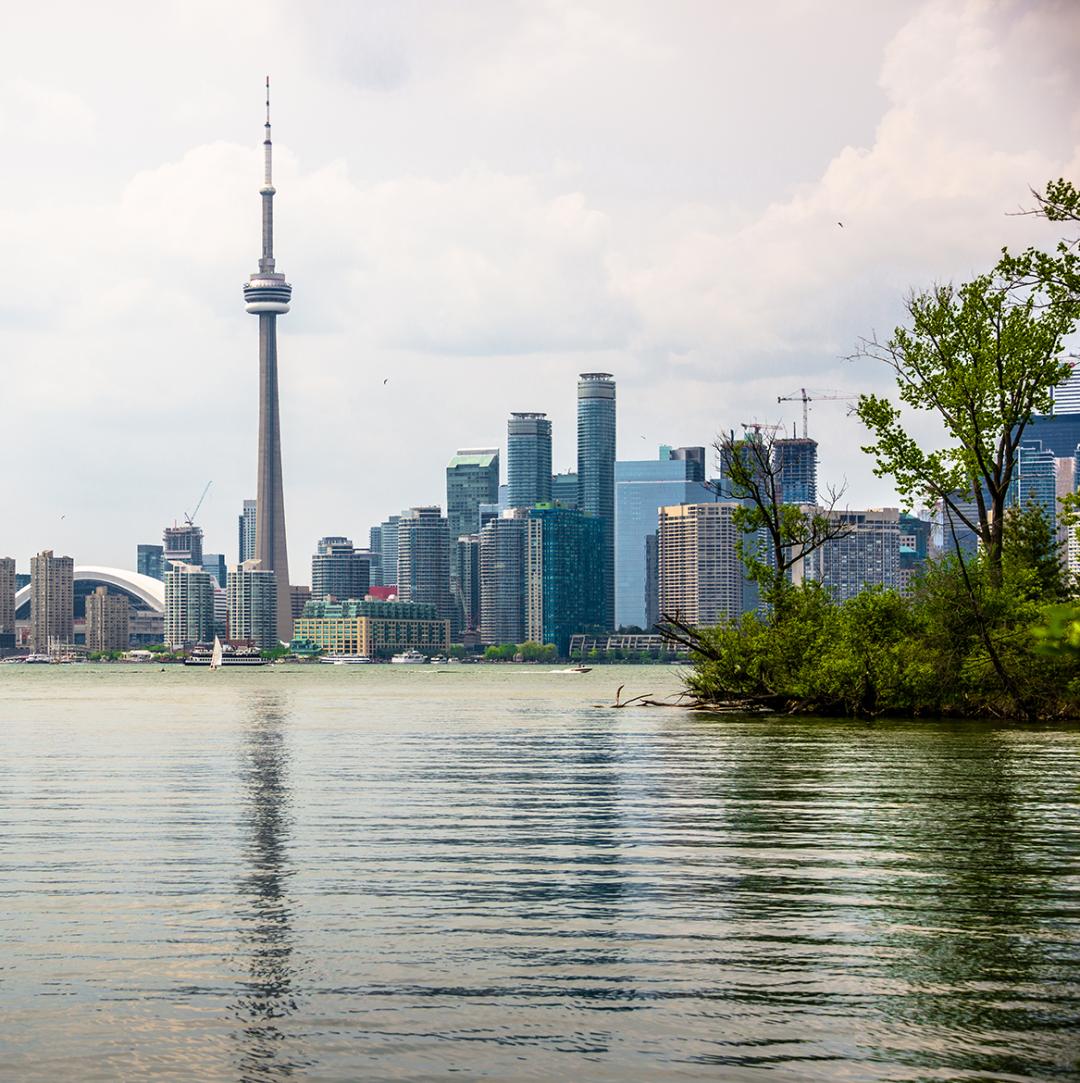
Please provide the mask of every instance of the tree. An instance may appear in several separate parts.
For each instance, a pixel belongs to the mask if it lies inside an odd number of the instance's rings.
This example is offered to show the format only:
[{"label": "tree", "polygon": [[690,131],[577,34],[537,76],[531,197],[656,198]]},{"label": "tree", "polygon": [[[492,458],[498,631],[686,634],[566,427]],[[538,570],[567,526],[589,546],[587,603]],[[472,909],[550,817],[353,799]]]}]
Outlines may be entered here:
[{"label": "tree", "polygon": [[942,502],[952,520],[963,524],[976,534],[984,550],[991,586],[1001,586],[1003,533],[1009,489],[1014,479],[1020,442],[1032,413],[1049,411],[1052,388],[1068,376],[1069,366],[1061,359],[1062,339],[1074,329],[1080,310],[1080,300],[1064,283],[1041,276],[1019,284],[1021,267],[1005,254],[993,271],[958,287],[946,283],[908,297],[909,326],[898,326],[888,340],[865,339],[856,355],[881,360],[894,371],[900,400],[912,410],[937,415],[950,442],[936,450],[924,451],[906,429],[899,408],[878,395],[862,395],[855,410],[873,438],[862,450],[874,456],[877,476],[891,476],[910,507],[916,498]]},{"label": "tree", "polygon": [[[739,552],[750,576],[760,586],[764,600],[772,604],[778,616],[782,615],[782,596],[792,568],[829,541],[848,535],[850,528],[833,513],[845,489],[827,489],[825,506],[812,509],[785,502],[783,489],[784,447],[768,429],[756,429],[739,440],[732,431],[713,442],[726,476],[721,480],[718,495],[747,502],[737,509],[734,516],[735,525],[740,532]],[[763,537],[764,549],[758,542]]]}]

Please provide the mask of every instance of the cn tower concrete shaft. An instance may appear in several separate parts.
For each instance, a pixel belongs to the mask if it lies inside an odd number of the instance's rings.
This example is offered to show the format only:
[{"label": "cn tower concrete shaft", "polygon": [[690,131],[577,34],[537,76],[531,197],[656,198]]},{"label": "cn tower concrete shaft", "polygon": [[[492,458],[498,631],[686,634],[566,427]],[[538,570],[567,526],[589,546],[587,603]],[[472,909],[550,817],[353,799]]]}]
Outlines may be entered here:
[{"label": "cn tower concrete shaft", "polygon": [[273,570],[276,579],[278,637],[285,642],[292,640],[292,618],[283,491],[280,425],[277,338],[276,318],[290,310],[291,288],[283,274],[276,272],[273,251],[273,223],[272,202],[275,191],[272,182],[272,149],[269,113],[269,83],[267,79],[267,108],[264,143],[264,182],[260,192],[262,203],[262,254],[257,272],[250,277],[244,288],[246,310],[259,316],[259,437],[255,552],[259,570]]}]

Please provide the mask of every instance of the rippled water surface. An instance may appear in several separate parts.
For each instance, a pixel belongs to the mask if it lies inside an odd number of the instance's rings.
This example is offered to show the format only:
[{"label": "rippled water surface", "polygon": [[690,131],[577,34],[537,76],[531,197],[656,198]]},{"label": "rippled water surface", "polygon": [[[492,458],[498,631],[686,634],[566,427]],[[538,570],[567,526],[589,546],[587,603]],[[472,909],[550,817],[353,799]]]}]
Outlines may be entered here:
[{"label": "rippled water surface", "polygon": [[602,667],[581,678],[536,667],[277,667],[251,672],[88,666],[0,668],[0,1078],[16,1080],[702,1079],[723,1080],[1032,1080],[1080,1078],[1080,730],[977,724],[886,724],[719,718],[654,709],[598,710],[624,682],[629,693],[673,690],[676,670]]}]

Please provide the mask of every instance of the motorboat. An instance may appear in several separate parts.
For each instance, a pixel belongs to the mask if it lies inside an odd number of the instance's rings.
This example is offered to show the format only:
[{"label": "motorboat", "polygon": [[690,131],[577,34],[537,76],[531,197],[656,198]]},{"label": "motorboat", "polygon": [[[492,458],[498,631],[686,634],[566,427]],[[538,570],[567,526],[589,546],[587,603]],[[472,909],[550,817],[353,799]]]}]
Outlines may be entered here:
[{"label": "motorboat", "polygon": [[428,664],[429,660],[427,656],[414,649],[411,649],[394,655],[391,659],[392,664]]}]

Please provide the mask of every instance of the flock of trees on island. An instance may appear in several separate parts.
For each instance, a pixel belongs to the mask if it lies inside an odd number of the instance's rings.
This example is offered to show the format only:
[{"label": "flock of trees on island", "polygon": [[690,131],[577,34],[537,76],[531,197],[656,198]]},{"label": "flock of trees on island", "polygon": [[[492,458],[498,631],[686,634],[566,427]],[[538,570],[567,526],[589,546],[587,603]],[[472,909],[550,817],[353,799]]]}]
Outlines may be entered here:
[{"label": "flock of trees on island", "polygon": [[[873,457],[877,476],[891,478],[909,509],[917,501],[944,507],[945,554],[929,562],[909,595],[871,589],[841,604],[813,580],[793,584],[791,570],[800,560],[845,529],[830,513],[840,494],[829,493],[823,512],[812,515],[783,502],[768,440],[720,438],[715,445],[727,467],[731,493],[746,503],[737,512],[742,560],[761,593],[763,605],[735,622],[714,628],[691,628],[674,613],[663,614],[663,634],[690,647],[694,665],[687,688],[702,703],[746,703],[784,710],[869,717],[885,715],[974,715],[1038,719],[1080,717],[1080,585],[1066,569],[1046,513],[1036,504],[1009,506],[1024,429],[1033,415],[1050,411],[1052,389],[1070,374],[1062,349],[1080,318],[1080,237],[1063,235],[1053,250],[1003,251],[993,269],[961,285],[940,284],[907,297],[907,319],[887,340],[864,339],[854,356],[886,363],[895,375],[898,400],[911,412],[936,415],[947,437],[945,447],[925,448],[910,434],[900,407],[881,395],[861,395],[855,412],[870,436],[862,450]],[[1080,193],[1071,181],[1051,181],[1030,212],[1067,226],[1080,221]],[[1080,529],[1080,499],[1075,495],[1060,502],[1059,514],[1071,529]],[[955,533],[962,526],[979,538],[978,554],[966,553]]]}]

